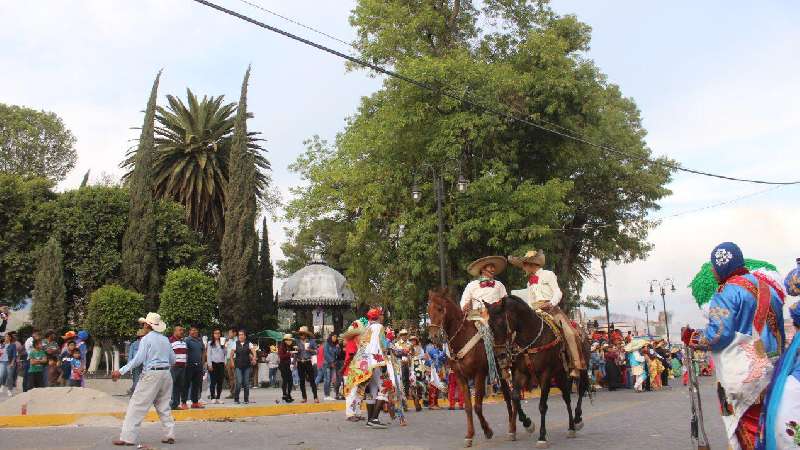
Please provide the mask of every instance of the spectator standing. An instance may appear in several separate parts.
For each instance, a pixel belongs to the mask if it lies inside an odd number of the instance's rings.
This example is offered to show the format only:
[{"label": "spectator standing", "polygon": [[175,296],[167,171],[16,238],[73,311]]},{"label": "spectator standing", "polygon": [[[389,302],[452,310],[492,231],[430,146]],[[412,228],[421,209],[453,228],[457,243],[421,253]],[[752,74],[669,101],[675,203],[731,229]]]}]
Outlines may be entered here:
[{"label": "spectator standing", "polygon": [[41,339],[40,333],[37,329],[33,329],[31,336],[26,339],[24,345],[24,358],[22,367],[23,373],[23,383],[22,387],[24,393],[30,388],[29,378],[30,380],[30,370],[29,372],[30,364],[30,353],[33,349],[33,342]]},{"label": "spectator standing", "polygon": [[192,403],[191,408],[196,409],[205,407],[199,401],[202,388],[203,376],[205,365],[205,346],[200,335],[199,330],[197,326],[191,326],[189,330],[189,336],[184,339],[187,351],[186,379],[186,383],[184,387],[185,397],[189,397]]},{"label": "spectator standing", "polygon": [[44,371],[47,364],[47,358],[46,353],[42,348],[42,341],[36,338],[33,342],[32,350],[28,353],[29,357],[29,366],[28,370],[29,376],[29,389],[40,388],[45,387],[44,382]]},{"label": "spectator standing", "polygon": [[240,393],[243,388],[244,391],[244,403],[249,404],[249,388],[251,368],[256,362],[255,346],[247,340],[247,336],[245,330],[239,330],[237,339],[231,357],[234,364],[236,383],[234,393],[234,404],[240,404]]},{"label": "spectator standing", "polygon": [[27,353],[23,344],[19,339],[16,332],[9,332],[12,336],[14,340],[14,344],[16,348],[16,364],[9,367],[12,369],[11,378],[7,385],[11,391],[16,388],[17,379],[19,374],[23,372],[23,377],[25,376],[23,371],[25,362],[27,359]]},{"label": "spectator standing", "polygon": [[173,334],[169,339],[175,358],[170,371],[172,378],[172,394],[171,409],[188,409],[187,403],[187,393],[185,389],[186,383],[186,373],[187,349],[184,337],[184,327],[175,325]]},{"label": "spectator standing", "polygon": [[70,360],[70,370],[68,375],[69,379],[67,385],[71,387],[81,387],[83,384],[83,379],[85,371],[85,366],[82,361],[80,349],[74,348],[72,357]]},{"label": "spectator standing", "polygon": [[299,338],[297,345],[297,366],[299,382],[302,398],[302,403],[307,403],[307,396],[305,382],[308,381],[311,387],[315,403],[319,403],[317,391],[317,386],[315,380],[314,368],[311,361],[312,356],[316,354],[317,350],[317,345],[312,338],[314,337],[309,331],[307,326],[301,326],[298,332]]},{"label": "spectator standing", "polygon": [[[146,333],[144,329],[140,328],[137,332],[136,338],[131,344],[129,348],[128,355],[128,362],[134,359],[139,347],[141,339],[144,335]],[[132,385],[128,392],[128,395],[132,395],[135,390],[139,378],[141,374],[142,369],[141,365],[131,369]]]},{"label": "spectator standing", "polygon": [[283,337],[282,341],[279,343],[277,351],[279,360],[279,367],[281,378],[282,397],[285,402],[290,403],[294,401],[291,395],[293,384],[293,377],[291,367],[291,361],[293,352],[295,352],[293,343],[294,341],[292,335],[287,333]]},{"label": "spectator standing", "polygon": [[[45,334],[45,337],[42,344],[42,350],[45,351],[48,362],[45,373],[43,377],[44,387],[57,386],[58,382],[57,369],[58,369],[57,362],[59,358],[59,345],[56,332],[52,330],[48,330]],[[51,378],[51,374],[56,376]],[[51,367],[55,367],[55,369],[51,369]]]},{"label": "spectator standing", "polygon": [[212,336],[207,348],[207,353],[206,357],[207,365],[210,377],[209,390],[212,403],[219,404],[224,403],[220,399],[226,372],[226,353],[225,348],[222,342],[222,335],[221,330],[217,329],[212,331]]},{"label": "spectator standing", "polygon": [[[68,386],[69,384],[72,366],[71,362],[72,360],[74,351],[78,349],[74,341],[70,340],[70,341],[66,343],[62,351],[60,356],[61,360],[61,372],[62,378],[61,382],[64,386]],[[131,361],[131,358],[127,359]]]},{"label": "spectator standing", "polygon": [[238,330],[234,328],[229,328],[227,335],[227,339],[225,343],[226,347],[226,357],[228,358],[226,362],[226,377],[230,391],[228,396],[225,398],[234,399],[235,381],[235,372],[233,360],[231,358],[232,352],[235,348],[238,334]]},{"label": "spectator standing", "polygon": [[330,396],[332,383],[338,375],[337,372],[337,361],[340,350],[338,343],[338,336],[332,333],[327,338],[323,346],[323,352],[324,364],[322,369],[324,374],[323,379],[323,389],[325,397],[324,400],[329,401],[334,399]]},{"label": "spectator standing", "polygon": [[343,343],[341,338],[337,344],[338,350],[335,366],[336,377],[334,385],[335,399],[338,400],[344,400],[345,398],[343,394],[343,384],[344,376],[343,372],[345,357],[345,351]]},{"label": "spectator standing", "polygon": [[0,344],[0,393],[7,391],[9,396],[12,396],[13,385],[11,377],[16,375],[16,370],[14,370],[17,358],[16,345],[15,345],[13,333],[7,333]]},{"label": "spectator standing", "polygon": [[317,385],[320,385],[324,380],[326,375],[324,354],[324,344],[318,346],[316,354],[312,358],[312,365],[315,369],[315,375],[314,380]]},{"label": "spectator standing", "polygon": [[266,358],[268,373],[269,383],[270,387],[276,388],[278,387],[277,378],[277,374],[279,366],[279,358],[277,353],[278,347],[273,345],[269,347],[270,351]]}]

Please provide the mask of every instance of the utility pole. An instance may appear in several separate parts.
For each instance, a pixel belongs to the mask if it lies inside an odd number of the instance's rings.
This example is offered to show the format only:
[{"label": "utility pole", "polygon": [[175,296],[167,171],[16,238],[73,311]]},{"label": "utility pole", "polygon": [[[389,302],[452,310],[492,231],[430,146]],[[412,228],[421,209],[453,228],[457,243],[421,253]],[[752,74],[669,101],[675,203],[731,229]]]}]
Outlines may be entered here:
[{"label": "utility pole", "polygon": [[675,292],[674,280],[671,278],[667,278],[661,281],[655,279],[650,281],[650,287],[649,291],[651,295],[654,293],[654,286],[658,286],[660,290],[660,295],[662,299],[662,303],[664,315],[665,326],[666,334],[668,345],[672,345],[671,344],[669,329],[669,319],[666,307],[665,299],[667,286],[671,286],[670,287],[671,292]]},{"label": "utility pole", "polygon": [[601,267],[603,279],[604,296],[606,316],[607,322],[607,337],[610,342],[611,336],[611,331],[609,305],[608,293],[607,289],[606,268],[606,261],[604,258],[601,262]]}]

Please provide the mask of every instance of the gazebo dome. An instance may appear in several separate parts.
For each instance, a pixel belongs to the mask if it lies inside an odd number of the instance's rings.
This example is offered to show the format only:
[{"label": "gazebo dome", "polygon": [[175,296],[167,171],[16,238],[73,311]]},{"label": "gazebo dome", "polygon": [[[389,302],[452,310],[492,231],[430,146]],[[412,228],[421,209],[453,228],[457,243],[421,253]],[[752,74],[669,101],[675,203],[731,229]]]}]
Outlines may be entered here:
[{"label": "gazebo dome", "polygon": [[330,307],[353,307],[355,303],[355,297],[353,292],[350,288],[346,279],[342,274],[329,266],[322,259],[316,258],[308,265],[292,274],[283,284],[278,295],[277,307],[292,309],[299,308]]}]

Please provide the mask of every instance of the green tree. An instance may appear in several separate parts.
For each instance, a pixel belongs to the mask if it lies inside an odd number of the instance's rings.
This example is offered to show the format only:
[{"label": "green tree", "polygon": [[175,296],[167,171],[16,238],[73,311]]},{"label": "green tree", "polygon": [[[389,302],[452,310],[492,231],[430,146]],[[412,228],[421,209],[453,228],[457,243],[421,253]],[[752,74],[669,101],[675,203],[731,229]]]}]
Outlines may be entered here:
[{"label": "green tree", "polygon": [[[590,41],[590,28],[572,16],[557,16],[545,2],[486,1],[479,8],[469,1],[359,0],[350,19],[358,34],[356,45],[361,55],[370,62],[392,66],[398,73],[434,86],[434,92],[388,77],[381,90],[365,98],[332,148],[314,140],[292,167],[309,183],[295,192],[296,198],[288,205],[287,216],[306,230],[324,218],[348,229],[344,258],[345,272],[362,302],[384,302],[407,314],[419,313],[425,289],[438,283],[436,220],[431,179],[443,178],[448,271],[454,286],[463,286],[468,277],[464,270],[469,261],[486,254],[518,254],[532,248],[543,248],[548,255],[548,268],[555,268],[569,301],[577,299],[592,258],[631,260],[644,257],[649,249],[646,237],[652,222],[646,218],[666,194],[670,173],[663,165],[646,162],[650,155],[636,104],[613,85],[585,55]],[[573,130],[593,141],[612,146],[631,156],[623,157],[503,117],[443,95],[441,89],[469,97],[473,102],[557,129]],[[502,277],[512,286],[524,284],[521,271],[511,270]],[[464,194],[458,194],[454,188],[460,173],[472,182]],[[414,205],[408,191],[416,182],[423,199]],[[477,23],[494,23],[490,31],[480,32]],[[295,236],[308,238],[301,230]]]},{"label": "green tree", "polygon": [[0,173],[0,247],[0,305],[18,306],[31,293],[37,261],[36,253],[47,240],[50,233],[52,202],[56,196],[51,189],[53,185],[52,181],[38,177],[29,178],[13,174]]},{"label": "green tree", "polygon": [[160,288],[156,241],[155,204],[153,196],[153,162],[155,157],[154,138],[154,126],[157,91],[161,72],[159,72],[154,82],[148,102],[136,156],[135,166],[128,182],[131,194],[131,205],[128,216],[128,222],[122,245],[122,276],[123,284],[132,289],[145,295],[149,308],[157,305],[158,292]]},{"label": "green tree", "polygon": [[266,217],[262,219],[262,229],[259,253],[259,263],[258,267],[257,280],[259,304],[263,312],[263,318],[259,328],[268,328],[273,329],[277,324],[277,317],[278,311],[274,296],[273,286],[274,270],[270,256],[269,239]]},{"label": "green tree", "polygon": [[62,252],[60,243],[56,235],[52,235],[42,250],[36,272],[32,299],[33,303],[31,312],[34,326],[39,329],[46,329],[61,330],[66,323],[66,293]]},{"label": "green tree", "polygon": [[47,178],[55,182],[63,180],[68,172],[74,168],[77,158],[77,153],[74,147],[75,138],[55,113],[36,110],[24,107],[0,103],[0,172],[8,172],[28,176],[38,176]]},{"label": "green tree", "polygon": [[[130,196],[127,188],[116,186],[88,186],[59,194],[54,206],[51,220],[60,236],[63,245],[69,310],[71,321],[80,322],[84,316],[89,294],[104,284],[120,281],[121,249],[123,236],[127,226],[130,203]],[[170,201],[158,201],[156,205],[156,245],[158,252],[158,267],[161,278],[170,269],[183,266],[205,269],[208,261],[207,249],[201,242],[201,237],[185,224],[185,213],[182,206]]]},{"label": "green tree", "polygon": [[256,277],[258,262],[258,237],[255,230],[257,187],[256,189],[257,167],[253,153],[247,150],[248,137],[246,125],[247,115],[247,88],[250,72],[249,67],[243,81],[234,127],[234,131],[229,160],[229,181],[226,187],[225,195],[226,199],[224,215],[225,227],[221,245],[221,264],[219,276],[219,297],[220,319],[224,324],[244,326],[250,329],[256,329],[261,319],[254,313],[258,311],[256,283]]},{"label": "green tree", "polygon": [[90,297],[86,319],[84,325],[91,335],[102,341],[117,341],[134,336],[138,327],[137,320],[145,315],[146,311],[144,296],[115,284],[110,284],[103,286],[92,293]]},{"label": "green tree", "polygon": [[217,288],[215,280],[202,272],[196,269],[182,267],[168,272],[165,280],[164,287],[161,293],[159,312],[163,319],[170,325],[197,325],[202,328],[209,327],[215,323],[217,306]]},{"label": "green tree", "polygon": [[[229,161],[233,135],[236,103],[224,103],[224,96],[204,96],[200,100],[191,90],[187,89],[187,103],[172,95],[167,95],[168,107],[157,107],[155,137],[156,153],[153,169],[153,177],[155,184],[155,194],[158,198],[171,199],[185,206],[189,224],[196,230],[210,236],[214,240],[220,239],[224,224],[225,188],[229,175]],[[256,177],[257,195],[266,202],[270,201],[268,188],[270,165],[259,142],[263,140],[256,137],[261,133],[250,131],[248,135],[247,148],[252,154],[259,170]],[[125,177],[131,176],[135,160],[133,153],[122,165],[131,170]]]}]

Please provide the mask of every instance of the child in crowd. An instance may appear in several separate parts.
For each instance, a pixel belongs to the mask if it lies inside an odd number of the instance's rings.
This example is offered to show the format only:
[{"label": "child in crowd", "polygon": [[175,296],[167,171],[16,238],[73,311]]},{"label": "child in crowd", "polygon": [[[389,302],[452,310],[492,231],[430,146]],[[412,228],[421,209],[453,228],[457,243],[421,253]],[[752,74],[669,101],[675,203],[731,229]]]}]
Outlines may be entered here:
[{"label": "child in crowd", "polygon": [[63,381],[62,376],[60,364],[60,360],[56,358],[50,357],[48,354],[47,361],[48,361],[47,370],[48,387],[54,387],[61,386]]},{"label": "child in crowd", "polygon": [[40,388],[44,387],[44,370],[48,363],[45,351],[42,348],[42,343],[40,339],[34,339],[32,349],[29,353],[29,360],[30,364],[28,369],[30,388]]},{"label": "child in crowd", "polygon": [[71,366],[70,375],[70,379],[67,386],[74,387],[82,387],[83,376],[85,372],[85,368],[83,366],[81,358],[81,353],[80,349],[76,348],[73,351],[73,355],[70,362]]},{"label": "child in crowd", "polygon": [[66,348],[61,354],[61,363],[62,385],[68,385],[71,378],[72,365],[71,364],[73,354],[77,347],[75,341],[70,341],[66,344]]}]

